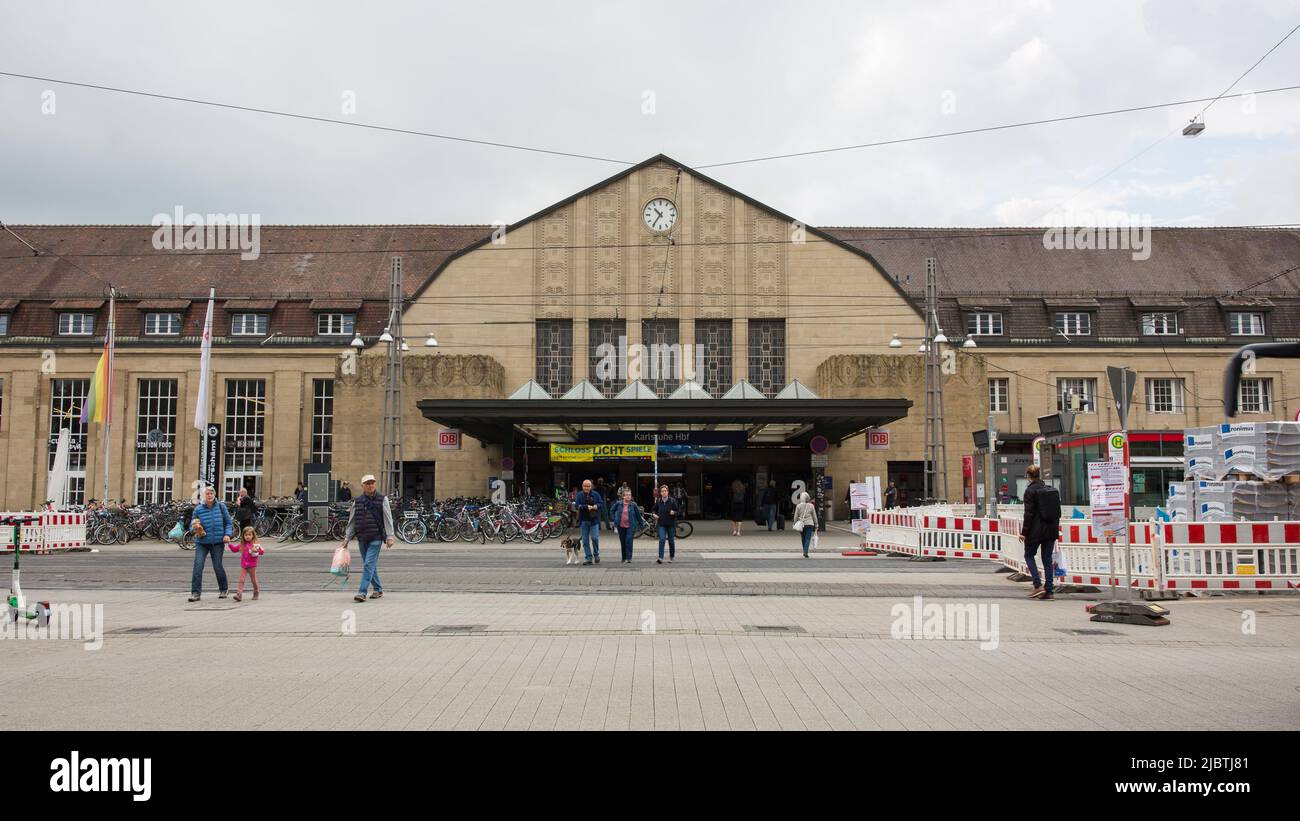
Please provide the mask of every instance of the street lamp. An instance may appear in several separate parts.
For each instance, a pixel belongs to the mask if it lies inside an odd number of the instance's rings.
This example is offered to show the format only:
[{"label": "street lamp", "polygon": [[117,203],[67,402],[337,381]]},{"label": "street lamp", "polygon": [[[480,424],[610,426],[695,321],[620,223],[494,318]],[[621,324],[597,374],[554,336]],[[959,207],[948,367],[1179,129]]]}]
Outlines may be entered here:
[{"label": "street lamp", "polygon": [[894,334],[891,338],[890,342],[888,343],[890,348],[902,348],[902,343],[898,335]]},{"label": "street lamp", "polygon": [[400,348],[402,352],[409,352],[409,346],[404,337],[401,342]]},{"label": "street lamp", "polygon": [[429,333],[426,340],[424,344],[427,347],[437,347],[439,343],[438,342],[433,333]]},{"label": "street lamp", "polygon": [[354,337],[349,344],[351,347],[359,349],[365,347],[365,344],[360,335],[359,332],[355,332]]},{"label": "street lamp", "polygon": [[394,339],[390,332],[390,328],[385,327],[382,333],[379,338],[379,341],[385,343],[391,343]]}]

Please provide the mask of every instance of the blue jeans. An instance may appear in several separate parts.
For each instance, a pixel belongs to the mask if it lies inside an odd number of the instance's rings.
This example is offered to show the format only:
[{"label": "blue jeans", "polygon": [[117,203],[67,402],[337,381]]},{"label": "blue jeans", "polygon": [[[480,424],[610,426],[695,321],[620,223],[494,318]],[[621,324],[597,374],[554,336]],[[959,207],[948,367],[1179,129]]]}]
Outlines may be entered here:
[{"label": "blue jeans", "polygon": [[599,536],[602,522],[598,519],[593,521],[583,520],[580,524],[580,531],[585,561],[589,562],[593,561],[593,552],[595,558],[599,558]]},{"label": "blue jeans", "polygon": [[811,524],[806,524],[800,532],[802,543],[803,554],[808,556],[813,535],[815,531],[815,526]]},{"label": "blue jeans", "polygon": [[228,589],[228,582],[223,566],[223,558],[226,547],[221,541],[214,544],[195,543],[191,590],[193,595],[199,595],[202,591],[202,575],[208,556],[211,555],[220,593],[225,593]]},{"label": "blue jeans", "polygon": [[1025,560],[1035,589],[1042,585],[1037,565],[1035,560],[1040,552],[1046,580],[1046,592],[1054,593],[1054,568],[1052,559],[1054,550],[1055,540],[1031,541],[1027,539],[1025,543]]},{"label": "blue jeans", "polygon": [[360,586],[359,595],[366,596],[372,585],[375,592],[382,592],[382,586],[377,571],[377,563],[383,544],[383,540],[376,540],[360,546],[361,557],[363,561],[363,571]]},{"label": "blue jeans", "polygon": [[658,550],[658,558],[662,560],[664,557],[664,545],[666,540],[669,546],[669,558],[675,558],[675,522],[666,526],[662,524],[658,525],[658,537],[659,541]]},{"label": "blue jeans", "polygon": [[767,528],[770,532],[774,529],[776,518],[776,504],[771,504],[766,506],[767,520]]},{"label": "blue jeans", "polygon": [[626,527],[619,526],[618,531],[620,542],[622,558],[629,562],[632,558],[633,542],[635,535],[635,531],[630,527]]}]

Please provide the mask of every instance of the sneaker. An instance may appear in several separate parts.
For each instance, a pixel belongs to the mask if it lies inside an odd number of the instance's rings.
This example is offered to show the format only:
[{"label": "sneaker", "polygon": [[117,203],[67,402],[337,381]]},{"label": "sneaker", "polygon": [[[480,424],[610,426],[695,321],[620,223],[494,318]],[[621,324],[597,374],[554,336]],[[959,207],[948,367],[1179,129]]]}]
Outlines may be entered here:
[{"label": "sneaker", "polygon": [[1053,593],[1049,592],[1045,592],[1042,596],[1038,597],[1040,601],[1054,600],[1055,597]]},{"label": "sneaker", "polygon": [[242,596],[241,594],[237,592],[232,597],[235,602],[239,602],[242,601]]},{"label": "sneaker", "polygon": [[200,601],[201,595],[196,592],[189,597],[188,602],[195,602]]},{"label": "sneaker", "polygon": [[227,591],[221,591],[218,598],[220,599],[224,599],[228,597],[229,593],[228,589]]},{"label": "sneaker", "polygon": [[255,591],[253,594],[252,599],[256,601],[257,600],[258,600],[260,596],[260,592]]},{"label": "sneaker", "polygon": [[374,591],[369,598],[374,599],[381,598],[383,595],[383,591]]},{"label": "sneaker", "polygon": [[674,558],[670,556],[668,560],[669,563],[673,563],[674,559]]},{"label": "sneaker", "polygon": [[1033,591],[1029,596],[1031,598],[1038,598],[1044,595],[1045,591],[1040,587],[1035,587]]},{"label": "sneaker", "polygon": [[366,598],[364,595],[358,594],[354,596],[354,602],[365,602]]},{"label": "sneaker", "polygon": [[663,564],[663,559],[657,559],[656,562],[658,564]]},{"label": "sneaker", "polygon": [[600,564],[600,558],[598,557],[597,556],[594,560],[595,564]]},{"label": "sneaker", "polygon": [[583,567],[584,566],[589,566],[593,564],[593,562],[591,561],[586,561],[582,562]]}]

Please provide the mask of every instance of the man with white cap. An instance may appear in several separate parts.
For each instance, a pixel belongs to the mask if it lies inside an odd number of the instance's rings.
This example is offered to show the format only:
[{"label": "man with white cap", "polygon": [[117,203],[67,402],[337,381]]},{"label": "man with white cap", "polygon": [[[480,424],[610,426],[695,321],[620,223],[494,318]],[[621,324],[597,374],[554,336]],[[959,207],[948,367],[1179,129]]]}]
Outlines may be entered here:
[{"label": "man with white cap", "polygon": [[342,546],[347,548],[353,536],[357,539],[364,567],[359,593],[353,599],[358,602],[366,601],[367,592],[373,585],[372,599],[380,598],[384,594],[377,572],[377,564],[380,551],[383,546],[391,547],[396,540],[390,504],[385,496],[377,492],[375,475],[365,474],[361,481],[363,493],[354,498]]}]

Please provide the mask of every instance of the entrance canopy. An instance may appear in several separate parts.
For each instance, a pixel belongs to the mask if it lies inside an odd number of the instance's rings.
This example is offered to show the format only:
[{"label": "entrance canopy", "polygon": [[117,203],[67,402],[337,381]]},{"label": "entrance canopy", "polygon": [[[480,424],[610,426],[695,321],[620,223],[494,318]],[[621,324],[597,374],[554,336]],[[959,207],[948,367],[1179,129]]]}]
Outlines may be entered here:
[{"label": "entrance canopy", "polygon": [[832,444],[906,417],[912,402],[906,399],[737,398],[733,399],[677,398],[552,399],[523,397],[500,400],[468,399],[425,399],[416,404],[425,418],[488,443],[507,443],[520,436],[539,442],[574,443],[588,433],[626,433],[630,441],[634,433],[696,431],[741,431],[750,445],[807,445],[814,436],[825,436]]}]

